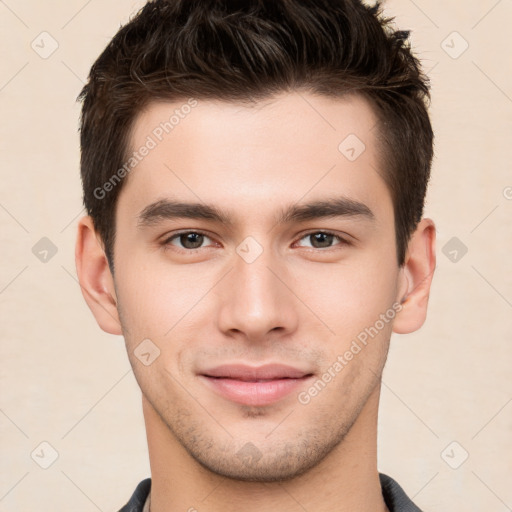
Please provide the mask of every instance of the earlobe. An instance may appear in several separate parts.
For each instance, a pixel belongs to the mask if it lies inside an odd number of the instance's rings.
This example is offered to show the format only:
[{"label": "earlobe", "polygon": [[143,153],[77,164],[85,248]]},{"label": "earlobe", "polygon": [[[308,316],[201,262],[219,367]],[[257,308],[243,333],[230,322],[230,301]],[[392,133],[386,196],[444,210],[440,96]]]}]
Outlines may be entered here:
[{"label": "earlobe", "polygon": [[401,270],[401,285],[398,291],[397,302],[401,303],[402,308],[396,317],[393,326],[393,332],[400,334],[406,334],[418,330],[425,322],[430,291],[433,275],[436,265],[435,242],[435,224],[431,219],[423,218],[418,225],[409,242],[405,263]]},{"label": "earlobe", "polygon": [[78,278],[84,298],[102,330],[111,334],[121,335],[122,331],[117,308],[117,299],[112,276],[105,253],[90,216],[85,216],[79,220],[75,252],[75,261]]}]

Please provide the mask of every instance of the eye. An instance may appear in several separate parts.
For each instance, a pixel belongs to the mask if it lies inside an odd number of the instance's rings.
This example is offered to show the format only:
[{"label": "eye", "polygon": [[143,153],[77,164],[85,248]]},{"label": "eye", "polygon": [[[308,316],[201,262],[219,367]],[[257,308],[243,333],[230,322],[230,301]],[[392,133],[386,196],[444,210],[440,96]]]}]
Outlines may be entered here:
[{"label": "eye", "polygon": [[185,250],[190,251],[201,248],[202,245],[205,239],[212,241],[206,234],[196,231],[187,231],[183,232],[177,233],[166,239],[162,244],[163,246],[172,245]]},{"label": "eye", "polygon": [[[182,231],[174,234],[163,241],[162,244],[165,247],[171,245],[185,252],[192,252],[207,247],[203,245],[206,240],[213,241],[209,236],[202,232],[198,231]],[[299,240],[309,240],[311,245],[302,245],[302,247],[309,247],[315,249],[328,249],[340,245],[351,245],[348,241],[336,234],[328,231],[314,231],[302,236]],[[339,244],[333,244],[337,240]]]},{"label": "eye", "polygon": [[326,231],[314,231],[316,232],[311,232],[303,236],[300,240],[309,239],[311,243],[310,247],[317,249],[329,248],[333,247],[332,243],[336,238],[340,243],[335,245],[350,245],[350,243],[336,234]]}]

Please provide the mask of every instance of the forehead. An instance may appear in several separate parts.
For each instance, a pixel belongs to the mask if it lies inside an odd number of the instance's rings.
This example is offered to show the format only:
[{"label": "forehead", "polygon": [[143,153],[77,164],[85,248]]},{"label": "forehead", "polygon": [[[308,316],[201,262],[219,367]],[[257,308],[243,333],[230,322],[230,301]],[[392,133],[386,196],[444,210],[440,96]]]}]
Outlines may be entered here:
[{"label": "forehead", "polygon": [[332,98],[301,92],[290,92],[263,100],[251,105],[233,102],[185,99],[181,101],[151,103],[136,118],[132,131],[128,156],[139,153],[118,200],[138,212],[151,202],[167,197],[188,201],[213,203],[234,211],[241,207],[246,213],[255,212],[260,218],[266,210],[305,199],[316,200],[335,193],[373,206],[372,211],[390,209],[391,200],[381,174],[376,135],[376,116],[367,101],[359,96]]}]

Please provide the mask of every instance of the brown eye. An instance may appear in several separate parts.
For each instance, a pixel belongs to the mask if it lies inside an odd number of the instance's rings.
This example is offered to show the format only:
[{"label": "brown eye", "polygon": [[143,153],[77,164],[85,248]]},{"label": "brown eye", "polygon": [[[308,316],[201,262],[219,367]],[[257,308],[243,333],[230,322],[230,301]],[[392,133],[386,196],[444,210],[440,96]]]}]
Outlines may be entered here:
[{"label": "brown eye", "polygon": [[[334,233],[322,231],[315,231],[307,234],[300,239],[303,240],[309,240],[311,244],[302,247],[311,247],[315,249],[331,248],[337,245],[342,245],[349,244],[344,239]],[[332,245],[335,240],[339,241],[340,243]]]},{"label": "brown eye", "polygon": [[172,245],[176,246],[181,249],[189,250],[193,250],[201,248],[205,240],[210,238],[200,232],[190,231],[186,232],[178,233],[170,237],[163,242],[163,245]]}]

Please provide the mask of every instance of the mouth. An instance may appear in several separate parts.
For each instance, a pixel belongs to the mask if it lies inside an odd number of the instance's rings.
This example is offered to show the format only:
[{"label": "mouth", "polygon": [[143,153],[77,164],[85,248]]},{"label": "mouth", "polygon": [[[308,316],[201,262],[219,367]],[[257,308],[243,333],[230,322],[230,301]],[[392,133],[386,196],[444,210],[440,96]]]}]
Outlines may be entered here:
[{"label": "mouth", "polygon": [[223,365],[204,371],[198,375],[204,384],[217,394],[235,403],[252,406],[263,406],[272,404],[284,398],[302,386],[313,377],[313,373],[288,366],[279,364],[270,364],[258,367],[253,367],[246,365]]}]

